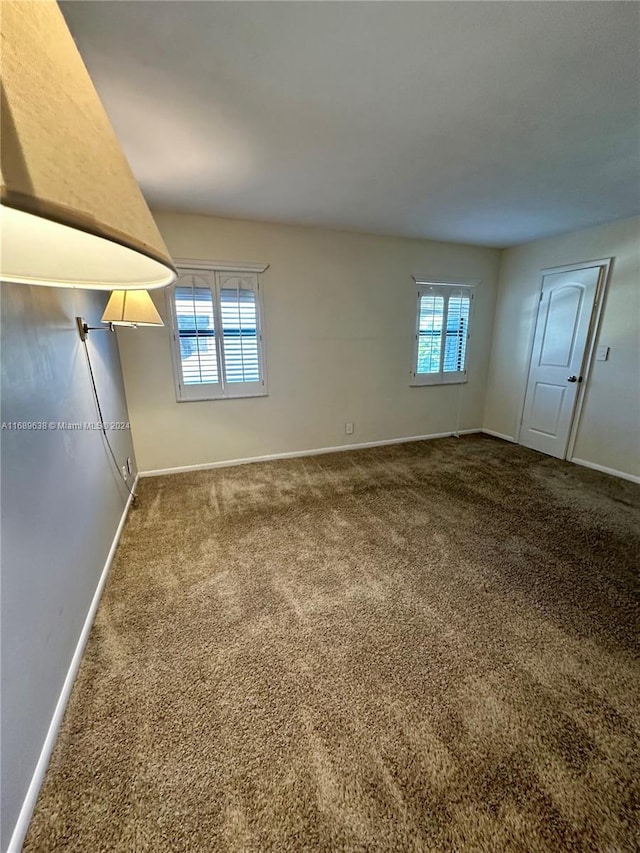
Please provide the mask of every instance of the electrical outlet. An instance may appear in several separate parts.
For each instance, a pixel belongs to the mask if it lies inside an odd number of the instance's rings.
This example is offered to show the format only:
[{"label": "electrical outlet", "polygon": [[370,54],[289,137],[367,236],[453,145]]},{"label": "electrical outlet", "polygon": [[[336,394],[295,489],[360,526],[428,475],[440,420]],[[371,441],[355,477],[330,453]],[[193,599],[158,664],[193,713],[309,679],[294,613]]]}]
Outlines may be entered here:
[{"label": "electrical outlet", "polygon": [[131,457],[127,457],[126,464],[127,471],[130,476],[133,472],[133,468],[132,461]]},{"label": "electrical outlet", "polygon": [[352,435],[354,432],[354,424],[350,422],[345,423],[345,433],[348,435]]}]

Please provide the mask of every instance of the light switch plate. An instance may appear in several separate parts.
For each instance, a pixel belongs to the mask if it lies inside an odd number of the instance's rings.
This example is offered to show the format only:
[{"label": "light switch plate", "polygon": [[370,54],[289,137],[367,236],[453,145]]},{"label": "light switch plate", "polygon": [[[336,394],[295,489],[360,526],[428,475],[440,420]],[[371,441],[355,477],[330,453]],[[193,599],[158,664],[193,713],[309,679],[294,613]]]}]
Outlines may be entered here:
[{"label": "light switch plate", "polygon": [[604,345],[597,346],[596,355],[596,361],[604,361],[608,360],[609,353],[610,349],[609,347]]}]

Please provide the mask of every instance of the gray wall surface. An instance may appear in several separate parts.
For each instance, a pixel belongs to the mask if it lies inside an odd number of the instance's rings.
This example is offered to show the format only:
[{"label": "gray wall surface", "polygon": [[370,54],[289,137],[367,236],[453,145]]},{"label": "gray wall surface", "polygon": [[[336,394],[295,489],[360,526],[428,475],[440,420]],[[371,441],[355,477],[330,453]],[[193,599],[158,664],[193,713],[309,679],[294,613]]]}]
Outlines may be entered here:
[{"label": "gray wall surface", "polygon": [[[1,850],[7,848],[91,602],[127,500],[128,492],[109,454],[101,432],[93,430],[17,430],[6,428],[12,422],[98,422],[85,352],[75,325],[75,315],[83,315],[89,324],[98,326],[108,293],[7,284],[0,287],[2,376],[1,397],[1,534],[1,671],[2,749]],[[88,343],[105,421],[128,421],[116,335],[103,331],[90,334]],[[134,453],[129,430],[110,431],[110,438],[120,467]]]}]

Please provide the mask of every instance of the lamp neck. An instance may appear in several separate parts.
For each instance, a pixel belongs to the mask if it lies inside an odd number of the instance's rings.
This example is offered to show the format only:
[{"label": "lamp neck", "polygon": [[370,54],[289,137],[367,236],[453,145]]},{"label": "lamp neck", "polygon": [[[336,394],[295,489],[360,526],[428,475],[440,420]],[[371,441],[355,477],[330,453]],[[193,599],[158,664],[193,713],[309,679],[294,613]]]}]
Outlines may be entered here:
[{"label": "lamp neck", "polygon": [[110,323],[100,326],[89,326],[83,318],[79,316],[75,317],[80,337],[82,341],[86,341],[89,331],[115,331],[114,324],[110,322]]}]

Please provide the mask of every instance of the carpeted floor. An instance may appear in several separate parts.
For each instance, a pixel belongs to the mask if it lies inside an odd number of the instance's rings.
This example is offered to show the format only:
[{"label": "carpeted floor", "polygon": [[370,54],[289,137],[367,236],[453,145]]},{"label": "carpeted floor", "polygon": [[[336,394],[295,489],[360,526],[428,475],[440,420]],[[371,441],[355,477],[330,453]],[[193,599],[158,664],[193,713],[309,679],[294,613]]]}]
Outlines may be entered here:
[{"label": "carpeted floor", "polygon": [[640,850],[640,698],[639,487],[493,439],[470,436],[143,480],[125,530],[26,842],[25,851],[420,851],[569,851],[615,853]]}]

